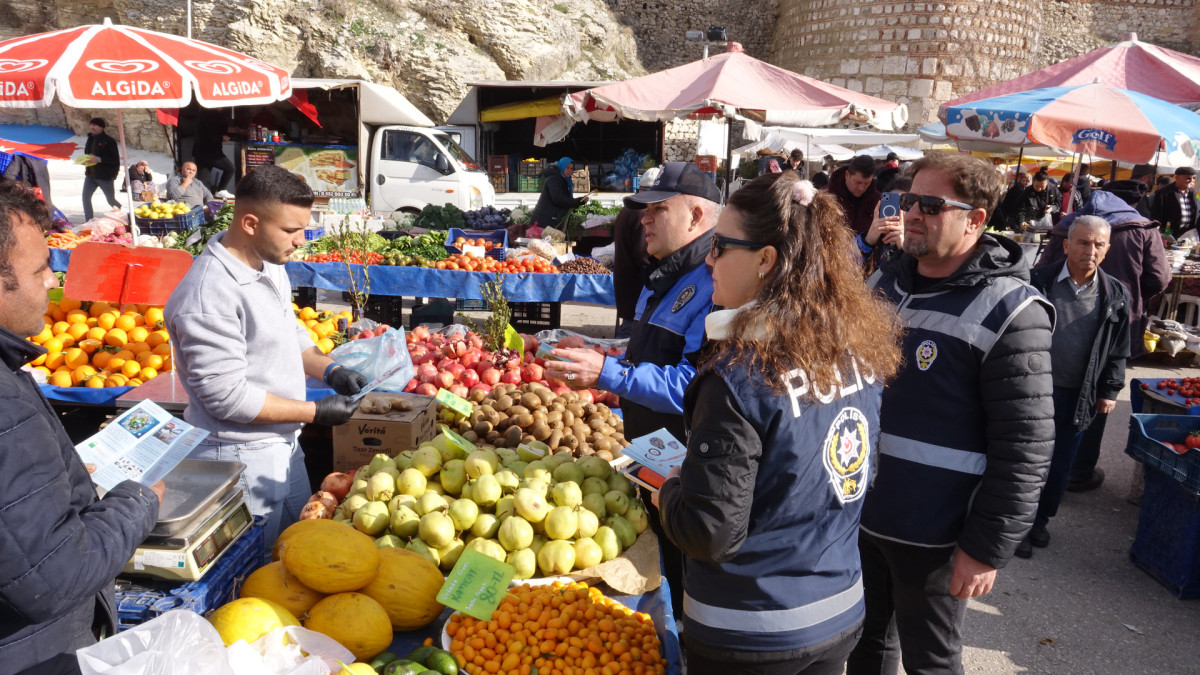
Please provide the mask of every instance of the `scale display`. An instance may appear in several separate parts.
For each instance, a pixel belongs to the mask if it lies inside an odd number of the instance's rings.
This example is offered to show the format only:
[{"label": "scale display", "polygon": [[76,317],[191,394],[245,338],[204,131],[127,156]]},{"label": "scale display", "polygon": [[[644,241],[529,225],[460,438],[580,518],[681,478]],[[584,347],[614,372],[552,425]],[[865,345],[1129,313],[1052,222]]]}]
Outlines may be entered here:
[{"label": "scale display", "polygon": [[141,576],[161,579],[194,581],[199,580],[230,546],[252,523],[248,508],[240,498],[240,490],[235,502],[206,521],[191,534],[183,539],[170,539],[180,544],[174,545],[161,543],[157,545],[148,543],[136,549],[133,557],[125,566],[121,576]]},{"label": "scale display", "polygon": [[217,555],[226,549],[249,524],[249,513],[244,509],[239,509],[215,531],[197,545],[193,552],[196,567],[203,568],[213,561]]}]

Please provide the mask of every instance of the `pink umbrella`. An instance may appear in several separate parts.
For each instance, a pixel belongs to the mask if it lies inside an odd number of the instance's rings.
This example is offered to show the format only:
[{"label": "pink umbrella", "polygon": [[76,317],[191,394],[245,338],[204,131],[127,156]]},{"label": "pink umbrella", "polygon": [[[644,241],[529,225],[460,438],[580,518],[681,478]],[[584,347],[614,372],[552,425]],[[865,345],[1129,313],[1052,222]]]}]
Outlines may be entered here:
[{"label": "pink umbrella", "polygon": [[945,123],[947,108],[973,102],[1041,88],[1090,84],[1097,81],[1103,84],[1140,93],[1172,103],[1194,109],[1200,105],[1200,58],[1138,41],[1135,33],[1131,33],[1120,43],[1107,47],[1100,48],[1065,61],[954,99],[940,106],[938,116]]},{"label": "pink umbrella", "polygon": [[770,124],[812,127],[826,125],[850,118],[886,130],[902,127],[908,118],[906,106],[845,89],[774,66],[740,52],[729,52],[652,74],[575,93],[564,99],[564,112],[578,121],[610,121],[619,118],[653,121],[692,116],[741,116]]}]

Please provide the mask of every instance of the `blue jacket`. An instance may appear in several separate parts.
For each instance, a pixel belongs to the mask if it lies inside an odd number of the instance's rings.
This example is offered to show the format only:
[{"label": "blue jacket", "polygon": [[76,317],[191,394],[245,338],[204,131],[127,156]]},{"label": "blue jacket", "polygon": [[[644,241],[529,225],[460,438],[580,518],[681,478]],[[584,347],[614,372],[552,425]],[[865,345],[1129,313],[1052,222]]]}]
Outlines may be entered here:
[{"label": "blue jacket", "polygon": [[899,542],[932,547],[958,546],[974,559],[998,569],[1006,563],[1032,524],[1053,449],[1054,429],[1050,357],[1053,308],[1028,282],[1029,274],[1018,243],[984,234],[973,257],[949,278],[920,280],[917,275],[915,259],[906,254],[888,261],[869,282],[895,304],[906,329],[901,349],[907,364],[884,391],[877,475],[867,496],[861,527],[872,534]]},{"label": "blue jacket", "polygon": [[20,672],[95,642],[92,623],[108,621],[115,633],[114,579],[156,523],[159,505],[155,493],[133,481],[122,482],[100,499],[60,420],[29,375],[19,367],[46,350],[0,328],[0,480],[0,674]]},{"label": "blue jacket", "polygon": [[660,515],[665,534],[685,553],[684,621],[690,649],[722,651],[791,651],[819,644],[855,627],[865,617],[858,543],[859,520],[866,488],[874,472],[872,453],[878,437],[881,387],[850,362],[837,393],[810,392],[802,370],[790,374],[783,395],[764,386],[764,374],[741,365],[705,367],[689,387],[685,406],[689,429],[688,452],[679,477],[666,481],[660,495]]},{"label": "blue jacket", "polygon": [[599,388],[616,393],[621,399],[626,438],[634,438],[665,427],[676,437],[684,437],[683,402],[685,390],[695,373],[695,369],[685,356],[700,350],[704,337],[704,322],[712,307],[712,277],[704,261],[710,247],[709,237],[702,236],[648,269],[645,274],[645,286],[638,301],[636,322],[624,357],[607,357],[598,381]]}]

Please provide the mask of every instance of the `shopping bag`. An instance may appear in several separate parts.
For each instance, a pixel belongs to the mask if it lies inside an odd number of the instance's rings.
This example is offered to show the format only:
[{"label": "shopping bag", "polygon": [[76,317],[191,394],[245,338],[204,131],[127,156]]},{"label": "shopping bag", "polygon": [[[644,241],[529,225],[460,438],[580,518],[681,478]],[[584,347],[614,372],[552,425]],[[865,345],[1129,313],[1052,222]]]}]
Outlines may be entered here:
[{"label": "shopping bag", "polygon": [[224,643],[214,627],[198,614],[185,610],[172,610],[152,620],[77,651],[76,656],[83,675],[158,675],[162,673],[177,675],[236,675],[228,662]]},{"label": "shopping bag", "polygon": [[[382,377],[384,378],[375,391],[402,392],[413,376],[413,367],[402,328],[390,328],[383,335],[346,342],[333,350],[329,356],[342,366],[358,371],[372,383]],[[399,365],[399,370],[389,375],[387,374]]]},{"label": "shopping bag", "polygon": [[271,631],[250,645],[241,640],[228,647],[228,659],[235,675],[326,675],[342,670],[337,662],[352,663],[355,655],[329,636],[297,626],[288,626]]}]

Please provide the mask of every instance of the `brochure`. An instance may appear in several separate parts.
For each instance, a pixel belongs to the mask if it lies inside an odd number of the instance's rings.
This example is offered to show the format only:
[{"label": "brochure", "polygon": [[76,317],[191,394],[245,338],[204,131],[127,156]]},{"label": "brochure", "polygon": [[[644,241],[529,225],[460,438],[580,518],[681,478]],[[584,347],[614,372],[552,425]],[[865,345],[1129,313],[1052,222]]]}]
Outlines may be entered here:
[{"label": "brochure", "polygon": [[655,491],[660,488],[672,468],[681,465],[687,451],[686,445],[673,437],[664,427],[650,434],[631,440],[631,444],[622,450],[623,455],[632,459],[633,463],[619,469],[631,480],[651,490]]},{"label": "brochure", "polygon": [[164,477],[210,433],[174,417],[151,401],[143,401],[117,417],[99,432],[76,446],[76,450],[83,462],[94,465],[96,469],[91,477],[95,484],[108,491],[125,480],[134,480],[146,486],[152,486]]}]

